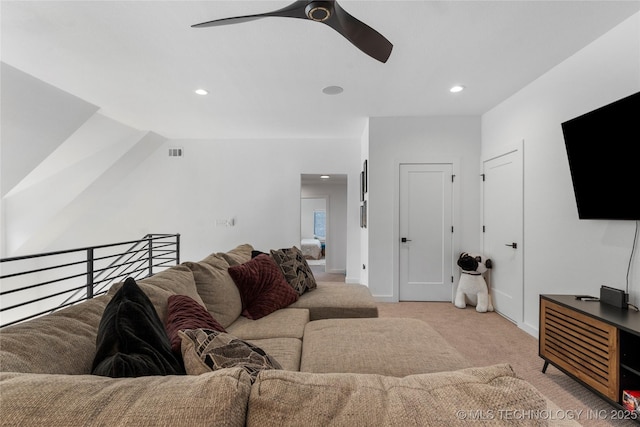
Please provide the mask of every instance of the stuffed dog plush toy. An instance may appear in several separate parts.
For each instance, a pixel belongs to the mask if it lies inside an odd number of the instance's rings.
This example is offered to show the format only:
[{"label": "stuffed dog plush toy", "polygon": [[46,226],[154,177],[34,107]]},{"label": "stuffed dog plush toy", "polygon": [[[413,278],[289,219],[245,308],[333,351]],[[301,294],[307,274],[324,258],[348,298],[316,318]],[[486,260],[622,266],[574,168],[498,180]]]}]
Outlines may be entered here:
[{"label": "stuffed dog plush toy", "polygon": [[487,284],[482,274],[492,267],[492,261],[480,255],[462,252],[456,264],[462,269],[454,303],[456,307],[464,309],[467,303],[476,307],[476,311],[481,312],[494,311]]}]

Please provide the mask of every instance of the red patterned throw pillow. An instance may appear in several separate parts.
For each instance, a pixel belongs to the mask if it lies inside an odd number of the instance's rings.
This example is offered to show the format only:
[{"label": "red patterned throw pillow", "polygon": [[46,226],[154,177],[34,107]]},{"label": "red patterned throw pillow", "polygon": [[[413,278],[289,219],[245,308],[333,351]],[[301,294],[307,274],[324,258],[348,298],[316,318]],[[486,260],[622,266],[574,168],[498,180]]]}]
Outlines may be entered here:
[{"label": "red patterned throw pillow", "polygon": [[165,324],[165,328],[171,344],[171,349],[174,354],[181,354],[181,343],[182,339],[179,335],[177,331],[191,329],[209,329],[221,332],[226,332],[225,328],[217,322],[209,312],[201,305],[193,299],[185,295],[173,295],[168,298],[167,317]]},{"label": "red patterned throw pillow", "polygon": [[247,262],[239,265],[229,267],[229,272],[240,292],[243,305],[242,315],[250,319],[256,320],[282,308],[286,307],[296,301],[299,297],[295,290],[288,284],[282,272],[270,255],[261,254]]}]

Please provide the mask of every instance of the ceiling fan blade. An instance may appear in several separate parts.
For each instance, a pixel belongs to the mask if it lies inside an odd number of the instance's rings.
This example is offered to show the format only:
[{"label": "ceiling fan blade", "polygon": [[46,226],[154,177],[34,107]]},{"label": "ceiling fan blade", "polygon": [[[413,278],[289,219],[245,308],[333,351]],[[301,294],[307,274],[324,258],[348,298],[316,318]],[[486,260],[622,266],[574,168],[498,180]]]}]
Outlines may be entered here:
[{"label": "ceiling fan blade", "polygon": [[219,19],[192,25],[191,28],[198,28],[219,26],[239,23],[251,21],[267,17],[286,17],[306,19],[305,8],[309,1],[299,0],[281,9],[274,11],[265,13]]},{"label": "ceiling fan blade", "polygon": [[324,23],[331,27],[350,41],[354,45],[368,55],[381,62],[386,63],[391,53],[393,46],[384,36],[364,23],[360,21],[341,8],[337,2],[333,3],[334,13]]}]

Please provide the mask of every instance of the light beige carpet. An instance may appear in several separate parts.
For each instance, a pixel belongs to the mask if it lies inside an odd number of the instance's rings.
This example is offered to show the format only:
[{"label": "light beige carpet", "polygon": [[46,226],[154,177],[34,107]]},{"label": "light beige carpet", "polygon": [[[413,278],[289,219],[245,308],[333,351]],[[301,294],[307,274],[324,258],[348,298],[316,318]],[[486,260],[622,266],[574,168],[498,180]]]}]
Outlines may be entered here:
[{"label": "light beige carpet", "polygon": [[325,265],[309,265],[312,271],[315,279],[319,282],[345,282],[345,275],[336,273],[329,273],[325,272]]},{"label": "light beige carpet", "polygon": [[428,323],[476,366],[484,366],[499,363],[509,363],[518,375],[529,382],[559,407],[558,417],[574,418],[584,426],[639,426],[634,421],[614,419],[620,415],[617,409],[551,365],[545,375],[541,371],[544,362],[538,355],[538,340],[520,329],[512,323],[496,313],[477,313],[473,307],[458,309],[450,303],[426,302],[402,302],[398,303],[378,303],[380,317],[407,317],[420,319]]}]

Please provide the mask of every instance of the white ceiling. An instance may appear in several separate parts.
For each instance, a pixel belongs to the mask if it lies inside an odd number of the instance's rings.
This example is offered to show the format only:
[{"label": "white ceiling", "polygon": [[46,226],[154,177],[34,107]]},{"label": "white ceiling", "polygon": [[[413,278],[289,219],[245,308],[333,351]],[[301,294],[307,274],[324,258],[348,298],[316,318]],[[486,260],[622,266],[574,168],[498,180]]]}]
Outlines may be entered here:
[{"label": "white ceiling", "polygon": [[[170,138],[360,138],[368,116],[471,115],[482,114],[639,10],[640,1],[396,1],[340,0],[343,8],[387,37],[395,47],[386,65],[367,56],[326,25],[298,19],[270,18],[221,27],[194,29],[189,26],[207,20],[271,11],[287,5],[292,1],[259,0],[245,1],[1,1],[1,60],[100,107],[103,114],[141,130],[151,130]],[[341,95],[323,95],[322,88],[337,84],[345,89]],[[447,90],[456,83],[468,88],[457,95]],[[192,93],[199,86],[211,92],[203,97]]]}]

